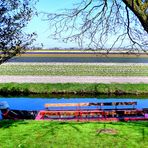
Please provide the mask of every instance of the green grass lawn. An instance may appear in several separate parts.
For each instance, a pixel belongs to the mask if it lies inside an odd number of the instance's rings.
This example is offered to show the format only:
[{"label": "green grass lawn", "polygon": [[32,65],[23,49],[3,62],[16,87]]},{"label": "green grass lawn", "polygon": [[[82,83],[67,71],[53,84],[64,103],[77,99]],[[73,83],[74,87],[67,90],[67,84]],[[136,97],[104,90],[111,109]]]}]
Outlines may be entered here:
[{"label": "green grass lawn", "polygon": [[110,66],[96,65],[26,65],[22,64],[24,65],[0,65],[0,75],[38,75],[38,76],[42,75],[53,76],[148,76],[148,66],[128,66],[114,65]]},{"label": "green grass lawn", "polygon": [[[82,123],[74,122],[70,123],[66,122],[59,122],[39,121],[0,121],[0,147],[3,148],[147,148],[148,144],[148,122],[134,122],[122,123],[124,122],[106,123],[97,122],[89,123]],[[104,129],[108,131],[109,130],[115,131],[113,133],[103,133]]]},{"label": "green grass lawn", "polygon": [[3,95],[13,95],[17,96],[21,95],[38,94],[49,94],[47,95],[56,94],[71,94],[84,95],[92,94],[90,95],[101,94],[113,94],[117,95],[132,94],[137,95],[148,94],[148,84],[118,84],[114,83],[110,84],[89,84],[70,83],[66,83],[62,84],[62,83],[53,84],[47,83],[49,84],[37,83],[38,84],[32,83],[21,83],[23,84],[15,83],[3,83],[1,84],[0,85],[0,94]]}]

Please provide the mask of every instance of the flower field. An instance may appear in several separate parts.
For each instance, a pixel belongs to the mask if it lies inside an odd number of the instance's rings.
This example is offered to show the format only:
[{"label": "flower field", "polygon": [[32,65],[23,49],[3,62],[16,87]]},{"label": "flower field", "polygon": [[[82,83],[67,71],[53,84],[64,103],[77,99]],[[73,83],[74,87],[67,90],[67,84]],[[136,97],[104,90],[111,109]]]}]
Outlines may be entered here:
[{"label": "flower field", "polygon": [[42,75],[49,76],[148,76],[148,65],[102,65],[96,64],[98,65],[92,64],[68,64],[39,64],[35,63],[37,64],[7,64],[1,65],[0,71],[0,75],[33,75],[44,76]]}]

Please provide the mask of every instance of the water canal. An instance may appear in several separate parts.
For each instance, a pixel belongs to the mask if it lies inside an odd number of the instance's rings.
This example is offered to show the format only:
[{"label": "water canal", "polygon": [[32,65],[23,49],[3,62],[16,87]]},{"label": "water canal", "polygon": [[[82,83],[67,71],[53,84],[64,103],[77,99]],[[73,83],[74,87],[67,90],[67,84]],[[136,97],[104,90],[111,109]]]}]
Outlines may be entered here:
[{"label": "water canal", "polygon": [[[22,97],[1,97],[0,99],[0,103],[2,101],[7,101],[10,107],[10,109],[19,110],[40,110],[44,109],[44,104],[49,103],[77,103],[92,102],[96,103],[97,102],[137,102],[137,106],[134,106],[139,109],[144,108],[148,108],[148,98],[143,99],[139,98],[40,98]],[[55,108],[57,107],[53,108],[51,109],[57,109]],[[69,109],[71,108],[67,108],[65,109]],[[120,106],[119,107],[120,109]],[[123,106],[122,107],[123,109]]]}]

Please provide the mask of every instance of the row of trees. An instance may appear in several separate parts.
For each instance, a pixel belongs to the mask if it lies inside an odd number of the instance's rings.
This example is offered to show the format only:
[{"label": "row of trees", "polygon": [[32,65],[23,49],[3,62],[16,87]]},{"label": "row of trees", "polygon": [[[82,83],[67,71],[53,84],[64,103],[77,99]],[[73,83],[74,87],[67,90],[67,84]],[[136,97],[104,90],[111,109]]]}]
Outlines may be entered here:
[{"label": "row of trees", "polygon": [[[63,12],[46,14],[47,19],[50,23],[50,27],[52,30],[53,34],[52,34],[55,39],[63,38],[63,41],[75,41],[79,43],[79,45],[86,43],[88,48],[93,48],[100,49],[104,48],[108,40],[113,37],[114,39],[111,46],[107,51],[108,52],[113,48],[117,46],[136,50],[142,49],[143,51],[148,52],[144,49],[148,49],[148,0],[91,0],[81,0],[80,2],[74,5],[72,9],[65,9]],[[30,34],[24,34],[23,29],[28,23],[34,14],[36,1],[32,0],[0,0],[0,48],[1,52],[0,57],[0,64],[6,61],[17,54],[21,54],[32,43],[34,39],[34,33]],[[125,45],[124,41],[128,41],[128,45]]]}]

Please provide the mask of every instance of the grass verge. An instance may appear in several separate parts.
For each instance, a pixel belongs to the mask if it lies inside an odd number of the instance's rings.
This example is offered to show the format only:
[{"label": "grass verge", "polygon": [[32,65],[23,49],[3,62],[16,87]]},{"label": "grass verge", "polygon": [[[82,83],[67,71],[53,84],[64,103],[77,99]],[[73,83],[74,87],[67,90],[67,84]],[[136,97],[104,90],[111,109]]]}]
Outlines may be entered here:
[{"label": "grass verge", "polygon": [[0,85],[0,95],[13,95],[17,96],[22,95],[41,94],[75,94],[79,95],[90,94],[94,95],[97,94],[108,94],[121,95],[132,94],[137,95],[148,94],[148,84],[118,84],[114,83],[110,84],[87,84],[71,83],[67,83],[61,84],[63,83],[52,84],[32,83],[21,83],[23,84],[15,83],[3,83],[1,84]]},{"label": "grass verge", "polygon": [[137,65],[125,66],[124,64],[123,66],[119,65],[113,65],[109,66],[105,65],[36,65],[38,64],[32,65],[18,65],[14,64],[16,65],[0,65],[0,75],[25,75],[50,76],[148,76],[148,66],[144,65],[139,66]]},{"label": "grass verge", "polygon": [[[130,122],[126,123],[120,122],[110,123],[92,122],[94,123],[62,122],[58,122],[38,121],[0,121],[0,147],[7,148],[42,148],[81,148],[108,148],[106,147],[113,148],[124,148],[122,147],[131,148],[147,148],[148,142],[148,122]],[[102,132],[105,128],[108,131],[113,130],[113,133],[107,132],[106,133]]]}]

